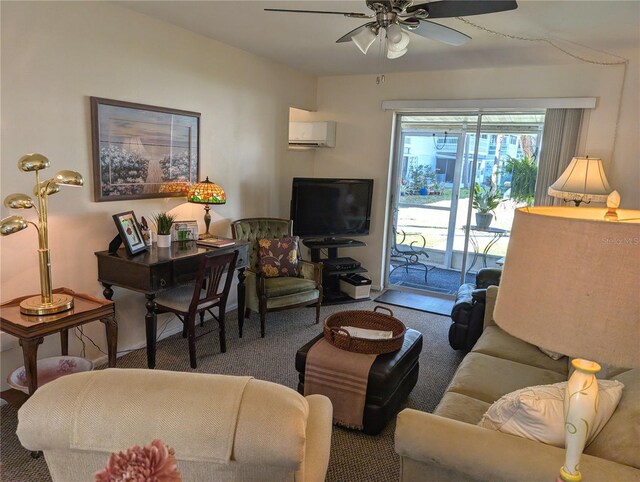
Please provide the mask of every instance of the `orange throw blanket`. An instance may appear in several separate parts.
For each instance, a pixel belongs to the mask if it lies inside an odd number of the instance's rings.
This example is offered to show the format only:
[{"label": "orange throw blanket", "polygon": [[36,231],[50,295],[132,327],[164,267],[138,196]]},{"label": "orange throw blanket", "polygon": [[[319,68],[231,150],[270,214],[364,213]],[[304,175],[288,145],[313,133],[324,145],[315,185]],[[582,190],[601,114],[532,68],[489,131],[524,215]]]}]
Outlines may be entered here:
[{"label": "orange throw blanket", "polygon": [[304,395],[319,394],[327,396],[333,404],[333,418],[335,423],[351,428],[358,429],[363,429],[363,417],[369,372],[377,355],[363,354],[346,351],[335,347],[323,338],[310,348],[306,358],[305,372]]}]

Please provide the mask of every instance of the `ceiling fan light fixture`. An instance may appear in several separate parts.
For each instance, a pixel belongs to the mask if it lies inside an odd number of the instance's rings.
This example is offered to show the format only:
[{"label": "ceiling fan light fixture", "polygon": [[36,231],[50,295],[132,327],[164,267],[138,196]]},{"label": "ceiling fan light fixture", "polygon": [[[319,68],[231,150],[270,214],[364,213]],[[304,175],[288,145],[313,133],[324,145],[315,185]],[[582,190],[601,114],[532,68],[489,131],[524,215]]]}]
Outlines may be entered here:
[{"label": "ceiling fan light fixture", "polygon": [[397,24],[390,24],[386,29],[386,35],[389,40],[394,43],[399,43],[402,39],[402,31],[401,27]]},{"label": "ceiling fan light fixture", "polygon": [[377,38],[377,35],[373,29],[369,27],[363,29],[355,35],[351,37],[352,41],[359,49],[365,56],[369,48]]},{"label": "ceiling fan light fixture", "polygon": [[[387,43],[387,47],[389,51],[398,52],[405,50],[406,51],[410,41],[409,35],[405,32],[401,30],[401,40],[397,42],[389,41]],[[390,40],[388,37],[387,35],[388,40]]]},{"label": "ceiling fan light fixture", "polygon": [[395,59],[401,57],[407,53],[408,49],[407,48],[397,51],[395,51],[388,49],[386,55],[388,59]]}]

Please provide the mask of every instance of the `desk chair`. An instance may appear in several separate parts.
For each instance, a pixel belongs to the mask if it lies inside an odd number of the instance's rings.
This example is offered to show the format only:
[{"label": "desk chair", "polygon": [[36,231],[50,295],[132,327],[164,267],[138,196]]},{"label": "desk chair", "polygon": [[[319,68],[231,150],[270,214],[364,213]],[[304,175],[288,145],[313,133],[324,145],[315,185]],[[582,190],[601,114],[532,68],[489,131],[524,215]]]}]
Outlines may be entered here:
[{"label": "desk chair", "polygon": [[[156,313],[173,312],[184,324],[183,336],[187,334],[191,368],[197,368],[196,360],[195,341],[210,332],[195,337],[195,322],[196,314],[200,314],[202,319],[206,310],[219,322],[220,349],[222,353],[226,353],[225,320],[225,312],[227,300],[238,255],[238,250],[232,253],[216,256],[210,256],[204,255],[201,260],[195,282],[179,286],[161,293],[156,298]],[[214,307],[218,307],[218,318],[211,311]],[[225,276],[224,284],[220,283]]]},{"label": "desk chair", "polygon": [[322,263],[313,263],[308,261],[300,260],[300,277],[278,277],[268,278],[259,270],[259,239],[275,239],[292,236],[293,230],[292,220],[273,218],[248,218],[235,221],[231,223],[233,238],[250,242],[248,268],[244,273],[245,277],[239,286],[239,298],[244,291],[246,311],[239,308],[238,314],[239,330],[239,336],[242,337],[244,318],[250,316],[252,310],[259,312],[261,324],[261,336],[265,337],[265,324],[267,312],[283,310],[308,305],[315,302],[316,312],[315,322],[319,323],[320,309],[322,298]]}]

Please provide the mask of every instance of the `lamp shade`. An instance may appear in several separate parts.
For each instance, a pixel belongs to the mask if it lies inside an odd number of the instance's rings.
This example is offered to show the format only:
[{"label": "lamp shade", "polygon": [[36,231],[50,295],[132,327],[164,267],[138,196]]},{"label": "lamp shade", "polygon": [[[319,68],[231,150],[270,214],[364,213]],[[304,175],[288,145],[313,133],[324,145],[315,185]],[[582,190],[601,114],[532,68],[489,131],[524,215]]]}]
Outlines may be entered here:
[{"label": "lamp shade", "polygon": [[566,207],[535,207],[516,210],[494,313],[495,322],[511,335],[538,346],[570,356],[589,359],[624,367],[640,367],[640,303],[638,295],[640,284],[640,211],[619,209],[617,213],[618,221],[604,221],[607,209]]},{"label": "lamp shade", "polygon": [[408,49],[406,48],[404,49],[399,51],[387,50],[387,51],[386,55],[388,59],[393,59],[401,57],[407,53]]},{"label": "lamp shade", "polygon": [[217,184],[212,182],[206,177],[205,181],[200,182],[193,185],[188,189],[187,200],[192,203],[207,204],[226,204],[226,195],[224,189]]},{"label": "lamp shade", "polygon": [[392,41],[388,38],[387,46],[387,50],[393,52],[397,52],[406,51],[410,41],[409,35],[405,32],[401,30],[400,34],[400,39],[396,42]]},{"label": "lamp shade", "polygon": [[350,38],[354,43],[361,51],[365,56],[369,48],[377,38],[377,34],[376,31],[369,27],[363,29],[355,35]]},{"label": "lamp shade", "polygon": [[572,200],[578,202],[606,202],[608,194],[612,191],[605,175],[601,159],[597,158],[581,157],[574,157],[563,173],[548,189],[548,194],[553,197],[561,198],[568,201]]}]

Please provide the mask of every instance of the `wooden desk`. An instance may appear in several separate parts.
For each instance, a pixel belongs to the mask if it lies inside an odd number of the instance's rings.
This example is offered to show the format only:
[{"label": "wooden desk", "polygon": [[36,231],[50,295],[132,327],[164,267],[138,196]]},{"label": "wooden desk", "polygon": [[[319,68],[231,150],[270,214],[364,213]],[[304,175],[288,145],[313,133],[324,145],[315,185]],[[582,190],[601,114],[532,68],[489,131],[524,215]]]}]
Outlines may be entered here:
[{"label": "wooden desk", "polygon": [[157,293],[195,279],[201,257],[207,253],[214,256],[239,250],[239,254],[236,267],[239,271],[238,299],[239,309],[244,310],[244,270],[248,262],[248,242],[235,240],[233,245],[220,248],[206,248],[196,245],[195,241],[174,242],[170,248],[158,248],[155,244],[148,250],[131,257],[127,255],[124,249],[119,249],[115,255],[105,251],[96,252],[98,263],[98,279],[105,288],[103,292],[105,298],[111,300],[113,293],[112,286],[117,286],[145,294],[147,301],[145,319],[147,350],[147,362],[149,368],[155,368],[156,338],[157,327],[155,298]]},{"label": "wooden desk", "polygon": [[18,338],[23,351],[24,363],[30,396],[37,390],[37,348],[43,341],[44,336],[60,332],[61,346],[61,355],[68,356],[68,330],[87,323],[98,320],[105,325],[107,337],[108,355],[108,367],[116,367],[117,341],[117,324],[115,318],[114,302],[97,299],[82,293],[77,293],[65,287],[52,291],[56,293],[64,293],[74,296],[74,307],[70,310],[56,314],[39,316],[25,315],[20,312],[19,302],[33,295],[15,299],[0,305],[0,329]]}]

